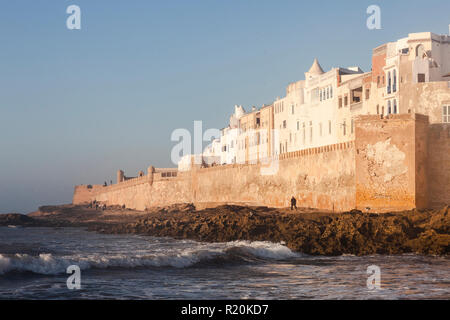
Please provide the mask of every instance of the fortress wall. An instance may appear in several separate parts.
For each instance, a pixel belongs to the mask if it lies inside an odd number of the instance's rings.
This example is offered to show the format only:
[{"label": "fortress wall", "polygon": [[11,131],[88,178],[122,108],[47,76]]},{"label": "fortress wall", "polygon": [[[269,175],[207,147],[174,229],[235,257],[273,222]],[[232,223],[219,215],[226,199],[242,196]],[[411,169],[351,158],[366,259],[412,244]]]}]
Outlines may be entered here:
[{"label": "fortress wall", "polygon": [[391,117],[382,120],[379,116],[361,116],[356,122],[356,207],[361,210],[368,208],[372,211],[394,211],[427,207],[426,176],[427,139],[428,117],[416,114],[391,115]]},{"label": "fortress wall", "polygon": [[194,174],[195,196],[195,201],[197,205],[210,202],[243,204],[276,207],[289,207],[291,196],[296,196],[298,206],[340,211],[355,208],[355,181],[354,163],[355,155],[353,142],[336,145],[283,154],[278,163],[278,171],[273,164],[276,173],[266,175],[261,172],[270,169],[262,165],[235,165],[197,170]]},{"label": "fortress wall", "polygon": [[163,176],[157,169],[150,167],[146,176],[135,178],[110,186],[94,186],[90,189],[85,186],[76,186],[74,196],[73,204],[85,203],[95,199],[110,205],[125,205],[129,208],[140,210],[156,206],[165,206],[178,203],[193,203],[199,208],[228,204],[257,205],[275,207],[288,207],[291,196],[297,197],[297,206],[339,211],[356,209],[382,212],[441,206],[450,203],[450,125],[440,124],[429,125],[428,117],[418,114],[396,114],[384,119],[377,115],[371,116],[360,116],[355,123],[355,141],[282,154],[279,160],[268,167],[262,164],[240,164],[203,168],[193,167],[191,171],[177,172],[175,176]]},{"label": "fortress wall", "polygon": [[429,123],[429,117],[415,113],[415,135],[414,139],[415,147],[415,199],[416,208],[427,208],[429,205],[428,172],[428,153],[429,143],[428,139]]},{"label": "fortress wall", "polygon": [[94,192],[88,192],[85,186],[76,186],[73,204],[85,203],[94,200],[100,201],[110,205],[124,205],[128,208],[143,210],[150,207],[171,205],[177,203],[193,203],[199,208],[218,205],[227,203],[284,207],[288,206],[291,196],[297,197],[297,206],[334,210],[348,210],[354,208],[355,179],[354,166],[354,142],[340,144],[283,154],[281,159],[270,167],[260,164],[230,165],[199,169],[195,168],[188,172],[179,172],[177,177],[163,178],[156,173],[141,177],[131,179],[111,186],[102,187]]},{"label": "fortress wall", "polygon": [[72,203],[73,202],[75,204],[79,204],[88,203],[92,201],[96,194],[97,194],[102,192],[104,187],[101,185],[78,185],[80,186],[75,186],[74,194]]},{"label": "fortress wall", "polygon": [[440,207],[450,204],[450,124],[434,124],[430,126],[428,138],[428,161],[427,165],[429,206],[432,208]]},{"label": "fortress wall", "polygon": [[154,206],[164,206],[179,203],[188,203],[192,202],[192,192],[190,175],[184,175],[179,173],[177,177],[167,178],[162,178],[156,172],[154,176],[150,175],[136,178],[110,186],[104,187],[102,191],[92,195],[91,201],[96,200],[109,205],[124,205],[128,208],[132,209],[141,210]]}]

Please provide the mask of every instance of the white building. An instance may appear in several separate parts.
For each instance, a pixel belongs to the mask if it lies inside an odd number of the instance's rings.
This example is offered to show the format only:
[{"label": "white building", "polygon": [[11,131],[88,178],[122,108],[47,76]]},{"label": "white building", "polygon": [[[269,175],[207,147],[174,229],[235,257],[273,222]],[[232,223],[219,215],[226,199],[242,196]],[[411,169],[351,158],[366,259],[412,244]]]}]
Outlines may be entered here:
[{"label": "white building", "polygon": [[[350,141],[355,139],[354,123],[356,116],[370,114],[385,116],[402,113],[419,113],[428,115],[431,123],[450,123],[450,36],[425,32],[410,34],[405,38],[376,47],[372,53],[372,71],[364,73],[359,67],[335,68],[325,72],[316,58],[309,70],[304,74],[306,79],[288,84],[285,97],[277,98],[271,105],[265,105],[259,110],[255,108],[247,114],[242,106],[236,106],[227,127],[221,130],[220,141],[216,141],[202,154],[214,163],[226,164],[259,162],[263,157]],[[182,159],[181,167],[185,167],[188,160]]]},{"label": "white building", "polygon": [[221,130],[221,138],[220,136],[221,149],[220,164],[232,164],[237,163],[237,158],[238,148],[237,143],[240,132],[239,121],[242,116],[245,115],[245,109],[241,106],[235,105],[234,113],[230,116],[229,125]]},{"label": "white building", "polygon": [[316,58],[309,71],[305,73],[305,79],[291,84],[287,88],[285,97],[274,101],[274,107],[275,129],[279,130],[279,136],[280,140],[276,148],[276,153],[285,153],[315,147],[333,144],[337,143],[341,140],[337,133],[341,130],[343,123],[340,118],[337,106],[338,102],[337,92],[338,94],[341,79],[350,80],[353,78],[362,77],[363,73],[361,69],[357,67],[343,68],[334,68],[325,73]]}]

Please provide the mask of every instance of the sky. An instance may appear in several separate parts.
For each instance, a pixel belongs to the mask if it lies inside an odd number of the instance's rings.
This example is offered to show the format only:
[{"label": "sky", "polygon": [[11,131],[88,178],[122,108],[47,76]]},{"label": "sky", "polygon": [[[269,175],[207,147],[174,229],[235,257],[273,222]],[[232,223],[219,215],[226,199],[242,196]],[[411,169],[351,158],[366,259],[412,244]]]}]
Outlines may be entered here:
[{"label": "sky", "polygon": [[[158,167],[174,167],[169,155],[176,142],[171,141],[171,133],[179,127],[193,131],[193,120],[203,120],[203,129],[225,127],[236,103],[247,109],[269,103],[284,95],[287,84],[302,79],[316,56],[325,70],[335,67],[359,66],[365,71],[370,71],[372,49],[384,43],[406,37],[408,33],[429,31],[440,34],[448,34],[450,0],[373,1],[357,0],[334,1],[240,0],[186,0],[158,1],[56,0],[34,1],[1,1],[0,15],[0,213],[32,212],[42,205],[71,203],[75,184],[98,184],[115,179],[117,170],[122,168],[129,177],[151,165]],[[373,3],[381,7],[381,30],[370,30],[366,27],[367,7]],[[81,10],[81,30],[68,30],[66,8],[77,4]]]}]

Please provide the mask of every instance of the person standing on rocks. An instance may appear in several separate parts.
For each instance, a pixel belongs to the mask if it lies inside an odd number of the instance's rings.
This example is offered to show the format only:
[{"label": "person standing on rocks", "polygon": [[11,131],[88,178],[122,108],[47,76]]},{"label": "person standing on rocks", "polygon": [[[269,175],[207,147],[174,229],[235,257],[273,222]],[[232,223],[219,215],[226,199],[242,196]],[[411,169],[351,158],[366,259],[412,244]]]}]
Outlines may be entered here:
[{"label": "person standing on rocks", "polygon": [[292,195],[291,202],[291,210],[293,210],[295,208],[297,210],[296,202],[296,198],[293,196]]}]

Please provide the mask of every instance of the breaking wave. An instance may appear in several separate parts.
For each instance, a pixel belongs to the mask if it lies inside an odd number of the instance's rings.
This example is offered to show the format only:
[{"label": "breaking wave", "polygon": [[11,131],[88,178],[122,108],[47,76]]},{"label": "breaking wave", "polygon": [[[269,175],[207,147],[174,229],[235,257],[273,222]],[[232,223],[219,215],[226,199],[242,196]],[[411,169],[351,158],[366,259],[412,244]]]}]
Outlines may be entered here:
[{"label": "breaking wave", "polygon": [[0,275],[10,272],[29,272],[46,275],[64,274],[69,265],[78,265],[81,270],[91,269],[155,267],[164,267],[185,268],[204,264],[217,263],[223,264],[236,262],[240,263],[244,262],[266,260],[284,260],[299,257],[299,254],[280,244],[265,242],[236,241],[227,243],[200,245],[195,245],[191,248],[176,249],[140,254],[121,253],[115,254],[78,254],[62,256],[57,256],[47,253],[42,253],[36,256],[25,254],[0,254]]}]

